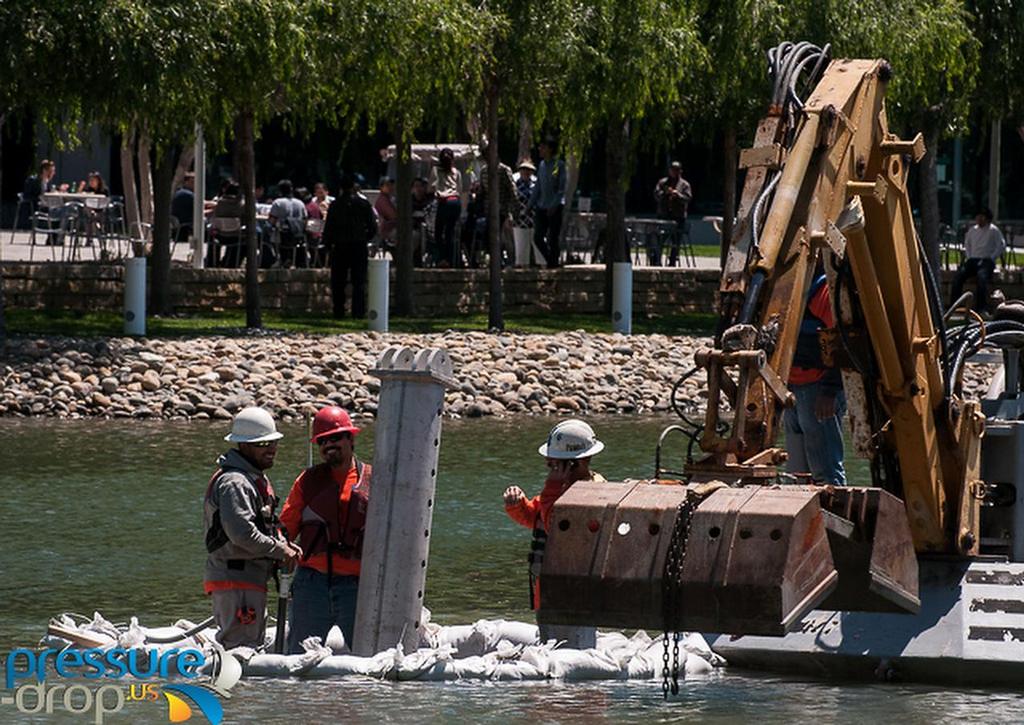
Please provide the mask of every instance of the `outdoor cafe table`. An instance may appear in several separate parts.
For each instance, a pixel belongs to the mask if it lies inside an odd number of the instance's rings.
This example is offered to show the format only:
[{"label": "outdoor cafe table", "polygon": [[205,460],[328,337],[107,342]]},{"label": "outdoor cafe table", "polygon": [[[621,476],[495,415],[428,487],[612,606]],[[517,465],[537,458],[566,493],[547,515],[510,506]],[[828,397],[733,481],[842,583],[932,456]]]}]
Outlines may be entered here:
[{"label": "outdoor cafe table", "polygon": [[630,248],[633,252],[634,264],[638,266],[644,261],[648,261],[652,266],[661,266],[661,254],[663,242],[670,240],[673,234],[677,234],[677,223],[672,220],[642,217],[626,217],[625,222]]},{"label": "outdoor cafe table", "polygon": [[75,202],[83,204],[86,208],[93,209],[104,209],[109,205],[110,197],[106,195],[86,192],[70,192],[53,191],[43,193],[42,198],[42,205],[52,209],[60,207],[68,203]]}]

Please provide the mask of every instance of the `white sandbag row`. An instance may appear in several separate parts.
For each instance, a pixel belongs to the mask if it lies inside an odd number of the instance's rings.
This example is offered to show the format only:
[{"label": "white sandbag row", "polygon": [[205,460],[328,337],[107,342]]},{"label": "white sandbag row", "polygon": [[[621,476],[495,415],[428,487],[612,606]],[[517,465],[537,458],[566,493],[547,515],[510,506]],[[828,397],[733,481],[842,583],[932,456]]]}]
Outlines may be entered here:
[{"label": "white sandbag row", "polygon": [[[353,656],[338,627],[332,628],[323,644],[317,636],[303,642],[304,653],[292,655],[266,654],[250,648],[236,648],[230,652],[242,665],[244,677],[330,679],[357,676],[402,681],[484,680],[488,681],[646,679],[661,677],[664,641],[640,631],[629,637],[619,632],[599,632],[594,649],[580,650],[565,648],[555,641],[540,643],[537,625],[507,620],[480,620],[470,625],[443,626],[430,622],[430,613],[424,609],[420,648],[408,654],[396,647],[369,657]],[[156,650],[197,648],[212,656],[215,628],[199,629],[191,621],[181,620],[168,627],[149,628],[141,626],[133,616],[128,624],[114,625],[97,612],[92,619],[66,614],[52,620],[67,637],[48,635],[41,644],[52,647],[77,646]],[[679,669],[687,676],[705,675],[725,662],[711,650],[700,634],[681,634]],[[266,645],[273,643],[274,627],[267,631]]]}]

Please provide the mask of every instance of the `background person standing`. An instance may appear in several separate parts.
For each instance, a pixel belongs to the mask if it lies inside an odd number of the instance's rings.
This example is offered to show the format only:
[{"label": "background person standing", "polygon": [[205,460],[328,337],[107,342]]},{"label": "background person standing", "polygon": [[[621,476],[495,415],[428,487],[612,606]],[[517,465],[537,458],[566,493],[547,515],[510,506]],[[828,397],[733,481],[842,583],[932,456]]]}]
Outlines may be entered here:
[{"label": "background person standing", "polygon": [[276,562],[295,562],[302,551],[280,536],[276,529],[275,510],[278,501],[265,471],[273,466],[279,439],[283,437],[277,430],[271,414],[260,407],[246,407],[235,416],[231,431],[224,439],[238,445],[217,459],[218,468],[210,479],[204,501],[204,524],[207,555],[203,590],[212,597],[213,614],[219,630],[216,638],[227,649],[240,646],[260,648],[264,645],[267,583]]},{"label": "background person standing", "polygon": [[438,165],[431,169],[429,180],[429,192],[437,198],[437,208],[435,222],[435,237],[439,250],[439,266],[454,266],[461,255],[455,244],[455,229],[462,212],[462,195],[465,190],[460,171],[454,165],[454,151],[446,147],[439,152]]},{"label": "background person standing", "polygon": [[372,206],[366,198],[356,192],[354,178],[346,173],[341,180],[341,194],[330,207],[323,233],[323,242],[330,256],[333,316],[338,319],[345,317],[346,301],[346,285],[350,275],[352,283],[352,318],[363,318],[366,314],[366,288],[368,257],[368,244],[377,233],[377,222]]},{"label": "background person standing", "polygon": [[[675,222],[675,229],[672,238],[670,257],[669,266],[676,266],[681,239],[686,232],[688,205],[692,199],[692,190],[690,185],[681,175],[681,164],[677,161],[673,161],[670,165],[667,176],[658,181],[654,191],[658,217]],[[660,249],[657,256],[660,262]]]},{"label": "background person standing", "polygon": [[531,196],[530,205],[534,210],[534,234],[535,244],[545,258],[549,269],[559,267],[560,247],[560,236],[563,212],[565,202],[566,170],[565,162],[557,156],[557,142],[550,136],[540,143],[538,150],[542,159],[537,171],[536,183]]},{"label": "background person standing", "polygon": [[321,409],[314,418],[312,442],[318,446],[322,462],[303,471],[295,481],[282,510],[281,521],[292,540],[297,539],[304,552],[291,587],[292,605],[289,621],[288,653],[302,653],[301,641],[311,636],[319,636],[324,642],[331,627],[337,624],[351,648],[354,627],[362,547],[373,467],[354,456],[355,438],[360,429],[352,424],[349,414],[340,407],[330,406]]}]

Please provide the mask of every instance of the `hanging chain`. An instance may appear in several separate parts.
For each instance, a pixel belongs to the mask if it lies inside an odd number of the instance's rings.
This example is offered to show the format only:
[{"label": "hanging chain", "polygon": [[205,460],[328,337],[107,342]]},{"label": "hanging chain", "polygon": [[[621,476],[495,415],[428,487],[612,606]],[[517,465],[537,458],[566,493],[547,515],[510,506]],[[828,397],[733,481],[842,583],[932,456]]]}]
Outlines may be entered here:
[{"label": "hanging chain", "polygon": [[[674,695],[678,694],[679,652],[679,634],[673,631],[673,622],[681,600],[682,577],[686,546],[693,514],[703,498],[694,493],[692,489],[688,489],[685,498],[679,503],[668,550],[666,554],[665,567],[663,578],[663,617],[664,623],[663,646],[662,688],[664,697],[668,699],[669,692]],[[670,670],[669,642],[670,635],[673,642]]]}]

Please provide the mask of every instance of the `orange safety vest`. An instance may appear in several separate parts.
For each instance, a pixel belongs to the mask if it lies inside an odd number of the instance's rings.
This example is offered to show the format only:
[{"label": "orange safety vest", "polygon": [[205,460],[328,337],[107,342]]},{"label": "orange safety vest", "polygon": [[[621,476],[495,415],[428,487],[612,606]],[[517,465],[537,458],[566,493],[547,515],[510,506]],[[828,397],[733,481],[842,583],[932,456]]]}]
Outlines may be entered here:
[{"label": "orange safety vest", "polygon": [[298,542],[303,551],[303,561],[316,554],[326,554],[328,575],[333,575],[332,559],[335,552],[342,558],[358,562],[361,558],[371,480],[372,466],[356,460],[357,481],[351,488],[348,500],[342,500],[342,486],[334,479],[330,466],[325,463],[314,466],[306,471],[303,482],[305,504],[301,512]]}]

